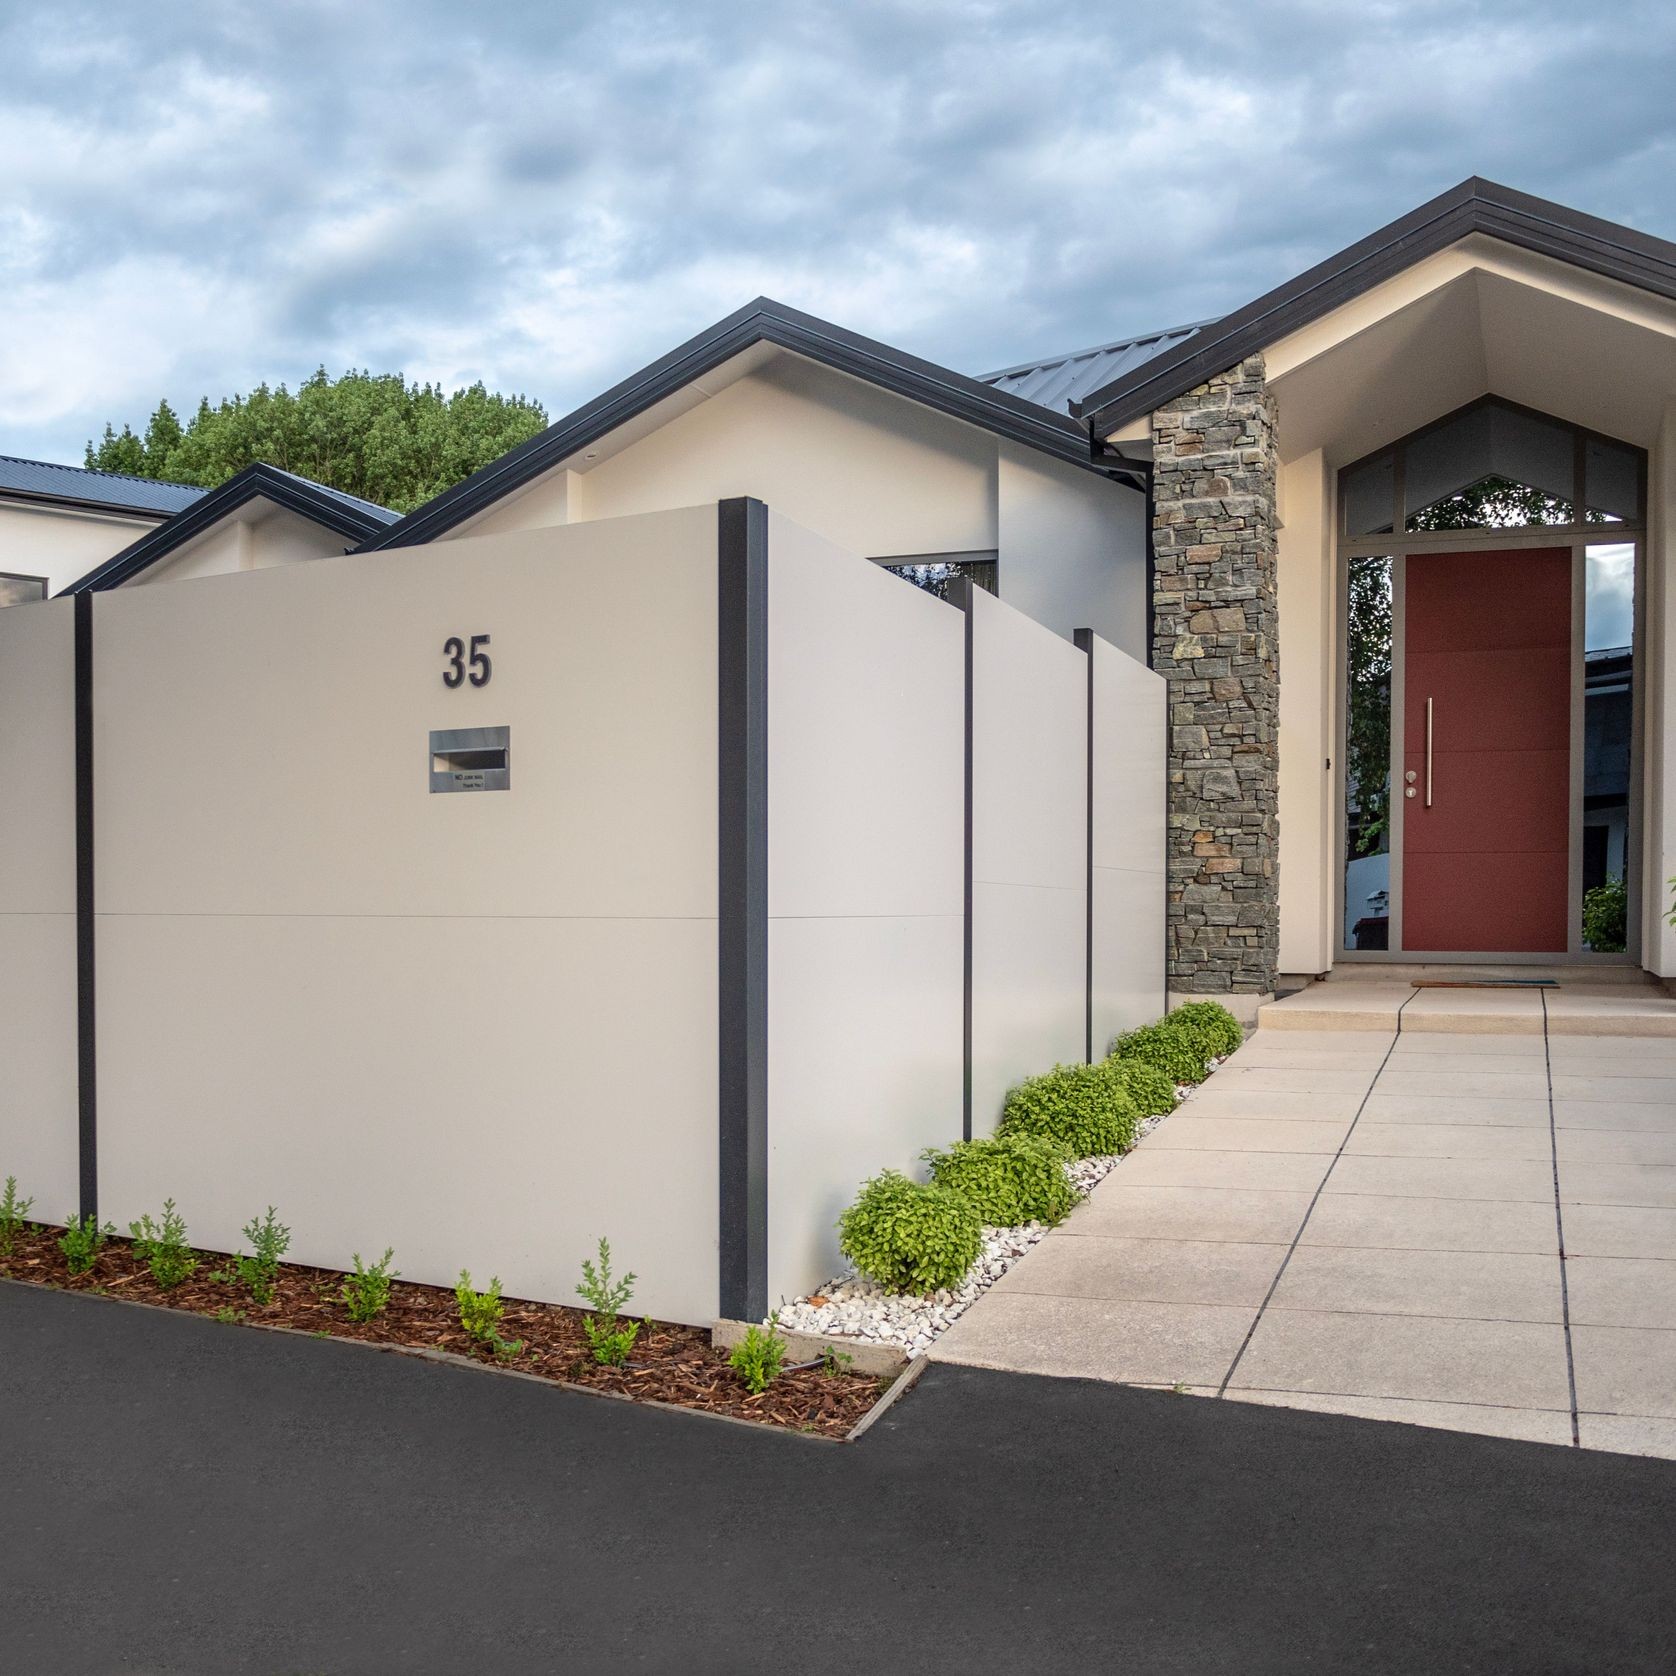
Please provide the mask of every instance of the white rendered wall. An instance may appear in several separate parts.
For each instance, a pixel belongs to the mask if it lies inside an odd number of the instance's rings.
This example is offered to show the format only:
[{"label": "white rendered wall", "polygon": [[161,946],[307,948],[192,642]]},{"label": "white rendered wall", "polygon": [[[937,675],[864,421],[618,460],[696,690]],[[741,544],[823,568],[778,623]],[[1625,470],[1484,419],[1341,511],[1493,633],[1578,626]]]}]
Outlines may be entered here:
[{"label": "white rendered wall", "polygon": [[1667,668],[1676,644],[1676,400],[1669,401],[1649,458],[1644,655],[1637,660],[1637,677],[1646,669],[1643,816],[1642,965],[1660,977],[1676,977],[1676,932],[1666,920],[1671,906],[1670,878],[1676,871],[1676,691]]},{"label": "white rendered wall", "polygon": [[78,1207],[76,880],[72,602],[64,599],[0,610],[0,813],[0,1179],[13,1174],[40,1219],[57,1221]]},{"label": "white rendered wall", "polygon": [[1092,689],[1091,923],[1092,927],[1091,1017],[1093,1055],[1103,1057],[1115,1035],[1159,1018],[1166,1010],[1166,742],[1167,682],[1142,664],[1095,636],[1088,651]]},{"label": "white rendered wall", "polygon": [[771,1305],[815,1287],[841,1269],[834,1224],[863,1179],[888,1166],[915,1173],[921,1149],[959,1140],[962,1126],[963,1036],[964,619],[956,609],[770,513],[768,545],[769,721],[768,1295]]},{"label": "white rendered wall", "polygon": [[972,605],[973,826],[972,1127],[975,1136],[992,1132],[1008,1090],[1026,1077],[1085,1058],[1087,971],[1087,654],[981,590],[974,590]]},{"label": "white rendered wall", "polygon": [[240,506],[203,533],[133,579],[132,586],[198,578],[342,555],[352,542],[340,534],[294,512],[259,500]]},{"label": "white rendered wall", "polygon": [[[709,1321],[717,1307],[716,512],[713,506],[614,523],[441,544],[98,595],[95,605],[101,1207],[120,1223],[175,1196],[196,1240],[225,1249],[270,1201],[294,1230],[294,1258],[335,1267],[391,1246],[406,1277],[450,1286],[463,1266],[517,1295],[571,1302],[579,1263],[602,1233],[640,1280],[633,1306],[674,1320]],[[428,793],[430,728],[509,725],[512,789],[452,796]],[[489,633],[495,674],[483,690],[442,687],[444,639]]]},{"label": "white rendered wall", "polygon": [[1339,642],[1332,534],[1332,482],[1323,451],[1317,450],[1283,466],[1280,477],[1281,527],[1278,534],[1279,670],[1279,970],[1296,974],[1318,974],[1332,967],[1337,947],[1333,910],[1337,846],[1334,840],[1335,772],[1326,766],[1340,755],[1335,739],[1337,649]]},{"label": "white rendered wall", "polygon": [[1132,657],[1145,661],[1147,633],[1145,497],[1138,491],[1005,440],[999,444],[998,479],[999,597],[1063,637],[1085,626]]},{"label": "white rendered wall", "polygon": [[46,578],[49,598],[154,528],[161,518],[127,519],[90,512],[0,501],[0,572]]}]

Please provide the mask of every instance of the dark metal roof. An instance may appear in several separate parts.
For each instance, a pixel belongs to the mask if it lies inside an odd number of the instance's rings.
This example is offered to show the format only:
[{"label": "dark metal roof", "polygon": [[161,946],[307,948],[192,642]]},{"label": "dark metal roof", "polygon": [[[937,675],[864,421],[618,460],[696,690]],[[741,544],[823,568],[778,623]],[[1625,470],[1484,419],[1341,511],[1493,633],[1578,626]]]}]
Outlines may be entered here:
[{"label": "dark metal roof", "polygon": [[1045,407],[1071,414],[1076,404],[1186,339],[1210,322],[1201,321],[980,375],[980,381]]},{"label": "dark metal roof", "polygon": [[205,531],[252,499],[264,499],[296,513],[344,537],[349,544],[361,541],[396,521],[399,515],[387,508],[260,462],[249,466],[93,570],[61,591],[65,594],[102,591],[118,587]]},{"label": "dark metal roof", "polygon": [[197,486],[161,482],[122,474],[0,455],[0,494],[104,509],[168,515],[191,505],[206,493]]},{"label": "dark metal roof", "polygon": [[1127,369],[1071,407],[1101,439],[1414,264],[1476,232],[1668,298],[1676,300],[1676,245],[1474,176],[1242,308],[1201,328],[1155,357]]},{"label": "dark metal roof", "polygon": [[363,544],[361,551],[420,544],[436,538],[754,344],[768,342],[989,431],[1103,475],[1127,474],[1126,463],[1098,453],[1084,426],[1065,414],[760,297],[443,493]]}]

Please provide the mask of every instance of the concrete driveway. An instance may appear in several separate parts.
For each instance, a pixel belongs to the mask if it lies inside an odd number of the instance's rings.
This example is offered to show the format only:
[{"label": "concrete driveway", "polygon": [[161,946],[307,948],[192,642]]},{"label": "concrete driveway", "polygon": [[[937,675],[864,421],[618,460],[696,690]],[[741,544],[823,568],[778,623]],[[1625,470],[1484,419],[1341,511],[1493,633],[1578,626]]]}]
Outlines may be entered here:
[{"label": "concrete driveway", "polygon": [[[1599,1449],[1676,1457],[1676,1038],[1564,1033],[1550,1026],[1542,996],[1411,990],[1422,1017],[1381,1030],[1264,1028],[1138,1148],[1074,1214],[957,1323],[932,1352],[939,1360],[1170,1387],[1224,1399],[1305,1408]],[[1440,1027],[1465,996],[1468,1025]],[[1504,1033],[1493,1023],[1498,999],[1515,1023]]]}]

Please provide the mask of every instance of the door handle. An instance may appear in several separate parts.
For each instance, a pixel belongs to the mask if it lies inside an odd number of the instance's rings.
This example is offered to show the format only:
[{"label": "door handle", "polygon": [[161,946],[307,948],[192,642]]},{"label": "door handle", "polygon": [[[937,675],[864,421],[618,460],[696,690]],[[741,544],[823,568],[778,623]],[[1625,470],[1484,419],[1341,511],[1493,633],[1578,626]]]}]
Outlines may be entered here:
[{"label": "door handle", "polygon": [[1425,713],[1425,807],[1430,808],[1433,802],[1433,750],[1434,728],[1434,699],[1429,695],[1426,700]]}]

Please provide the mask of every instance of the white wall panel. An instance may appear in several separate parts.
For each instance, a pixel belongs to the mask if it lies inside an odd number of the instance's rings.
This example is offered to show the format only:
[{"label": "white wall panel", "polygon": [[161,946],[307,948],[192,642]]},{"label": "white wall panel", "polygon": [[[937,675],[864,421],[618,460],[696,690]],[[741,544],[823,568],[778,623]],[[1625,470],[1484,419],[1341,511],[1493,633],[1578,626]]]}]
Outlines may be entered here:
[{"label": "white wall panel", "polygon": [[1114,1035],[1160,1017],[1165,1009],[1166,831],[1166,745],[1167,689],[1164,679],[1096,636],[1091,641],[1093,746],[1092,863],[1092,1032],[1095,1057],[1103,1055]]},{"label": "white wall panel", "polygon": [[923,1147],[957,1140],[961,1132],[963,983],[964,621],[960,612],[771,513],[769,525],[769,1041],[768,1294],[771,1304],[827,1279],[840,1266],[834,1223],[862,1179],[889,1165],[911,1171]]},{"label": "white wall panel", "polygon": [[73,646],[73,606],[68,599],[0,609],[0,835],[0,1179],[13,1174],[39,1217],[56,1221],[77,1206],[78,1169]]},{"label": "white wall panel", "polygon": [[1082,1061],[1086,1046],[1087,870],[1087,662],[1082,650],[978,590],[973,597],[973,976],[972,1124],[975,1135],[991,1132],[1011,1086],[1060,1062]]}]

